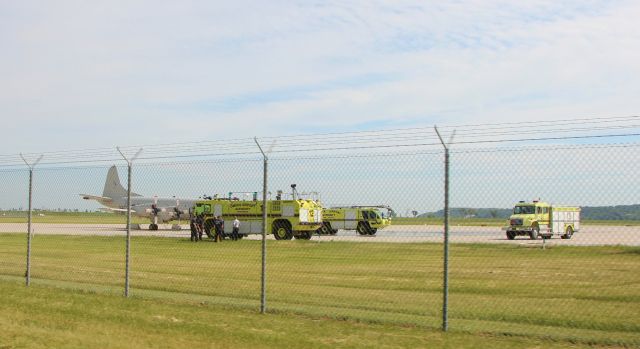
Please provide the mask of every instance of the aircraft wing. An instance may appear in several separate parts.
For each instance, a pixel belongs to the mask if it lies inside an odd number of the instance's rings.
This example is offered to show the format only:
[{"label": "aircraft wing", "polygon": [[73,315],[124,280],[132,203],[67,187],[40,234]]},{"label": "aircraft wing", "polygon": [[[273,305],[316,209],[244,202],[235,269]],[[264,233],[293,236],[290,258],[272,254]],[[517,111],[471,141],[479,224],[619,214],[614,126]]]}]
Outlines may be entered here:
[{"label": "aircraft wing", "polygon": [[87,194],[78,194],[85,200],[94,200],[104,205],[113,201],[113,199],[109,197],[100,196],[96,196]]},{"label": "aircraft wing", "polygon": [[[97,210],[100,211],[110,213],[115,213],[113,212],[119,213],[123,213],[127,212],[127,209],[123,208],[116,208],[106,207],[102,207]],[[136,213],[136,211],[132,210],[131,209],[131,213]]]},{"label": "aircraft wing", "polygon": [[[126,209],[112,208],[104,207],[99,209],[100,211],[112,213],[110,212],[127,212],[127,210]],[[130,211],[133,213],[135,213],[135,211],[133,210]]]},{"label": "aircraft wing", "polygon": [[88,200],[111,200],[111,198],[107,197],[90,195],[88,194],[79,194],[83,199]]}]

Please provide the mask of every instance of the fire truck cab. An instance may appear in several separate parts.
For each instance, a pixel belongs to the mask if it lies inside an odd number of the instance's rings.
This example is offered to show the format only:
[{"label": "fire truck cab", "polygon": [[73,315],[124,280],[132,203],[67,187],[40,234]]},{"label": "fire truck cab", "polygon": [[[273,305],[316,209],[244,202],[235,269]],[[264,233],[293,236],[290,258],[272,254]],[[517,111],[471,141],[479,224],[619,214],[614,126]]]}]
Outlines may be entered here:
[{"label": "fire truck cab", "polygon": [[576,207],[552,205],[538,200],[530,202],[521,201],[516,204],[511,215],[506,228],[506,235],[509,240],[513,240],[517,236],[527,236],[533,240],[537,239],[539,236],[546,240],[554,235],[558,235],[563,239],[570,239],[574,233],[579,231],[580,225],[580,208]]}]

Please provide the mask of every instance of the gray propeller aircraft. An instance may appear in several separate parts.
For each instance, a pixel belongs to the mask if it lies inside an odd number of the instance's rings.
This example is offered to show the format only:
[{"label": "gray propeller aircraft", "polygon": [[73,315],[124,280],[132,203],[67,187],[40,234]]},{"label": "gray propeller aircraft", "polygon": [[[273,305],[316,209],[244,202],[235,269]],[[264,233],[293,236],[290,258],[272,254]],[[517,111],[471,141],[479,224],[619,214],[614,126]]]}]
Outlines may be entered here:
[{"label": "gray propeller aircraft", "polygon": [[[175,220],[190,219],[190,210],[194,205],[196,199],[186,199],[147,197],[131,192],[131,213],[136,216],[150,218],[149,230],[158,230],[158,223],[168,223]],[[116,166],[109,168],[102,196],[97,196],[85,194],[79,194],[84,200],[94,200],[105,206],[104,211],[113,212],[127,212],[127,191],[122,185],[119,178]],[[172,229],[180,229],[180,225],[174,224]]]}]

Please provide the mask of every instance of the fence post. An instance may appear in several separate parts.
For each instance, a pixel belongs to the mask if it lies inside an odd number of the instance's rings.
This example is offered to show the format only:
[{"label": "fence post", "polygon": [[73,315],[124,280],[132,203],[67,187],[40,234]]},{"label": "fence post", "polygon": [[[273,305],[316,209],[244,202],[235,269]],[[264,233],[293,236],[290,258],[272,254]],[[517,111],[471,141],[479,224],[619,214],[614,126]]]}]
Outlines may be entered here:
[{"label": "fence post", "polygon": [[26,287],[30,286],[31,254],[32,227],[32,194],[33,174],[33,170],[40,160],[42,159],[43,155],[40,155],[36,161],[30,165],[24,157],[22,153],[20,153],[20,156],[25,163],[29,169],[29,183],[28,206],[28,222],[27,243],[27,247],[26,270],[25,274],[26,282]]},{"label": "fence post", "polygon": [[129,296],[129,281],[130,259],[130,238],[131,234],[130,230],[131,226],[131,194],[132,172],[132,162],[138,157],[142,150],[141,147],[134,156],[129,160],[122,152],[119,147],[115,147],[127,163],[128,169],[128,176],[127,199],[127,223],[126,246],[125,269],[125,285],[124,296],[127,297]]},{"label": "fence post", "polygon": [[450,190],[449,185],[449,145],[452,141],[455,134],[455,129],[449,139],[448,143],[445,143],[436,126],[433,126],[445,150],[445,174],[444,197],[444,255],[443,290],[443,311],[442,330],[446,332],[448,329],[448,304],[449,282],[449,267],[448,263],[449,259],[449,191]]},{"label": "fence post", "polygon": [[261,244],[262,252],[261,288],[261,298],[260,313],[263,314],[266,312],[266,241],[267,219],[267,191],[268,169],[268,158],[259,143],[256,137],[253,138],[263,156],[263,199],[262,222],[262,246]]}]

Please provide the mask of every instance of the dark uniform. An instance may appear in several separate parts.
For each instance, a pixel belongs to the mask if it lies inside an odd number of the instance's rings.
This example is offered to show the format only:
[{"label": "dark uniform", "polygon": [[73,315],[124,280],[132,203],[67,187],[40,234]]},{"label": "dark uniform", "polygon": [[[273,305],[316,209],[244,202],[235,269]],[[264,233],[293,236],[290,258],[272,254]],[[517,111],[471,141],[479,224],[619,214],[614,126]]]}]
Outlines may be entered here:
[{"label": "dark uniform", "polygon": [[195,216],[191,216],[190,221],[191,237],[191,241],[198,241],[198,233],[196,224],[196,220]]},{"label": "dark uniform", "polygon": [[196,218],[196,223],[197,233],[198,233],[197,237],[201,242],[204,229],[204,219],[203,215],[198,215]]},{"label": "dark uniform", "polygon": [[214,225],[216,233],[216,240],[223,240],[224,238],[224,220],[222,220],[219,216],[214,219]]}]

